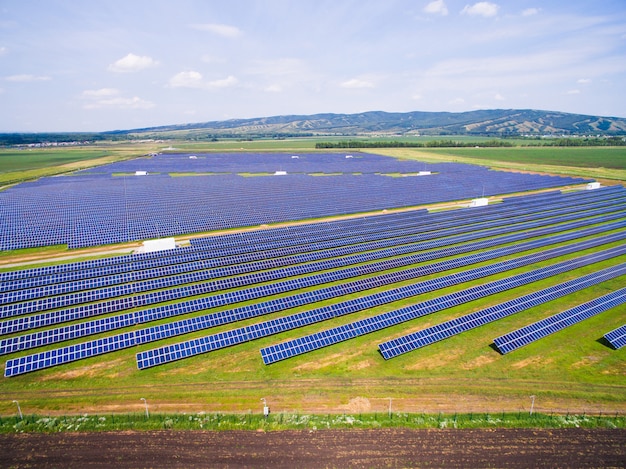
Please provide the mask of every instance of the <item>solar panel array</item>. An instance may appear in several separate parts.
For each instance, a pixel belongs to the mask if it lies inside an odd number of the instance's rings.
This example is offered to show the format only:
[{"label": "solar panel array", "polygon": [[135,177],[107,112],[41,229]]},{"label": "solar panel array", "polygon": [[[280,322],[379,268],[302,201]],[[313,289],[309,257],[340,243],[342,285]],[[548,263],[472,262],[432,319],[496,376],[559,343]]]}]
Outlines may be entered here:
[{"label": "solar panel array", "polygon": [[539,321],[494,339],[494,344],[503,355],[537,340],[603,312],[622,304],[626,301],[626,287],[609,293],[585,303]]},{"label": "solar panel array", "polygon": [[[311,169],[326,168],[337,155],[311,154],[300,160],[285,159],[285,155],[239,156],[230,155],[207,155],[196,161],[170,154],[151,160],[115,163],[108,167],[96,168],[105,175],[81,173],[71,176],[44,178],[34,182],[23,183],[0,192],[0,251],[61,244],[74,248],[157,238],[231,228],[380,210],[477,197],[534,190],[588,182],[583,179],[493,171],[477,166],[443,163],[435,166],[437,173],[427,177],[388,177],[383,173],[394,172],[411,173],[423,168],[423,163],[402,161],[374,155],[351,159],[342,158],[335,169],[342,169],[341,174],[317,178],[306,173],[296,173],[278,177],[244,177],[232,172],[206,176],[207,171],[220,171],[219,161],[225,161],[226,166],[237,160],[237,171],[244,165],[249,173],[265,170],[265,165],[274,165],[278,158],[297,165],[302,161]],[[197,172],[193,177],[170,177],[168,172],[145,176],[116,176],[112,173],[152,162],[167,167],[166,171]],[[199,162],[207,165],[194,171],[186,165]]]},{"label": "solar panel array", "polygon": [[[239,308],[233,311],[199,317],[194,320],[193,331],[243,319],[272,313],[283,309],[341,296],[348,290],[352,293],[417,277],[496,258],[508,254],[521,252],[608,231],[616,227],[623,227],[624,223],[619,223],[585,229],[580,231],[524,243],[511,247],[506,247],[433,264],[378,276],[332,287],[323,288],[312,292],[297,294],[282,299],[259,304],[254,307]],[[0,340],[0,354],[27,349],[93,334],[117,329],[130,325],[144,323],[210,308],[216,300],[200,299],[136,312],[83,323],[79,326],[69,326],[16,337]],[[382,271],[386,268],[396,268],[403,265],[409,265],[420,260],[431,260],[462,252],[454,247],[419,255],[372,264],[368,272]],[[463,250],[476,250],[513,240],[509,235],[501,238],[478,243],[470,247],[466,245]],[[29,323],[19,321],[15,322],[5,322],[0,327],[0,332],[10,327],[15,331],[24,329]],[[365,270],[360,266],[356,271],[349,269],[345,273],[364,274]],[[332,275],[332,279],[349,278],[348,275],[339,276],[336,270]],[[172,324],[168,337],[172,335],[172,330],[179,331],[177,324]],[[618,238],[604,237],[600,243],[605,243]],[[188,321],[182,320],[179,325],[184,328]],[[568,224],[562,227],[567,230]],[[528,233],[524,233],[524,237],[528,237]]]},{"label": "solar panel array", "polygon": [[[269,364],[314,350],[399,324],[426,315],[510,289],[586,265],[626,253],[626,247],[613,249],[602,253],[585,256],[574,261],[568,261],[544,268],[498,281],[460,291],[421,303],[389,312],[289,341],[261,349],[261,355],[265,364]],[[377,305],[372,303],[369,307]]]},{"label": "solar panel array", "polygon": [[[389,359],[484,325],[530,308],[534,307],[607,280],[626,274],[626,263],[621,265],[596,272],[592,274],[553,286],[467,315],[462,316],[392,340],[379,344],[379,349],[384,359]],[[512,350],[508,344],[512,339],[503,337],[495,340],[496,345],[502,353]],[[504,348],[499,348],[501,343]],[[537,334],[541,333],[537,329]]]},{"label": "solar panel array", "polygon": [[[245,341],[285,331],[378,306],[450,286],[487,275],[507,270],[526,263],[530,263],[538,258],[527,257],[516,261],[499,263],[495,265],[464,272],[458,275],[454,274],[404,287],[393,289],[388,291],[365,296],[354,300],[345,301],[332,306],[327,306],[258,324],[253,327],[242,328],[207,337],[169,346],[138,354],[137,360],[139,368],[153,366],[182,358],[176,352],[185,349],[186,357],[235,344],[231,341],[224,341],[224,334],[228,337],[237,337],[239,341]],[[359,290],[350,285],[338,287],[343,291],[353,293]],[[557,254],[547,251],[544,259]],[[372,282],[370,288],[378,286],[378,282]],[[206,346],[198,348],[198,340]]]},{"label": "solar panel array", "polygon": [[[415,286],[420,285],[427,291],[457,284],[517,266],[603,244],[621,242],[626,232],[626,192],[621,187],[552,195],[547,199],[444,212],[406,212],[200,238],[189,248],[0,273],[0,335],[13,335],[0,340],[0,354],[10,354],[72,340],[72,345],[8,360],[5,376],[11,376],[126,348],[289,309],[384,287],[393,289],[264,322],[216,334],[204,345],[218,348],[361,310],[421,294]],[[454,274],[415,284],[419,277],[544,247],[574,241],[578,243],[526,256],[515,261],[500,262],[473,270],[471,275]],[[97,334],[100,338],[76,344],[80,338]],[[138,367],[155,365],[149,359],[138,360]],[[165,324],[141,328],[137,326],[159,320]],[[410,286],[393,288],[393,283],[412,281]]]},{"label": "solar panel array", "polygon": [[[135,306],[142,306],[161,301],[165,295],[170,299],[190,295],[189,291],[171,288],[156,295],[138,293],[157,289],[173,287],[187,283],[211,281],[210,285],[197,285],[195,294],[205,293],[234,286],[239,287],[261,281],[276,280],[293,275],[293,269],[298,269],[297,274],[301,274],[328,269],[389,256],[430,249],[453,243],[466,242],[498,234],[533,228],[580,218],[581,212],[577,211],[573,214],[506,226],[520,219],[513,218],[488,223],[492,228],[488,230],[408,245],[404,244],[437,237],[447,234],[439,231],[435,234],[398,237],[361,244],[350,249],[365,250],[400,245],[392,251],[392,247],[377,253],[361,254],[360,260],[353,257],[317,261],[315,253],[283,258],[283,265],[311,262],[307,266],[289,267],[269,273],[251,273],[245,277],[240,277],[236,280],[216,280],[233,275],[265,270],[272,267],[279,267],[280,261],[270,260],[204,270],[197,270],[208,266],[204,263],[188,263],[182,266],[176,265],[168,269],[163,268],[99,277],[92,280],[78,280],[39,287],[32,286],[31,281],[7,282],[7,290],[13,285],[31,285],[28,289],[7,292],[0,300],[0,317],[7,317],[42,311],[131,294],[135,294]],[[597,217],[567,224],[568,229],[584,227],[591,220],[604,222],[622,217],[621,211],[614,207],[605,207],[583,213]],[[532,233],[537,236],[549,233],[564,227],[560,226]],[[472,225],[465,228],[453,228],[450,232],[459,233],[479,227]],[[342,255],[350,254],[349,248],[341,250]],[[226,262],[238,262],[232,257]],[[322,248],[317,243],[314,248]],[[36,298],[47,297],[43,301]],[[506,227],[496,228],[499,224]],[[341,242],[350,242],[345,239]],[[333,254],[338,254],[336,249]]]},{"label": "solar panel array", "polygon": [[626,324],[618,328],[605,334],[604,337],[611,345],[611,346],[617,350],[625,346],[626,344]]}]

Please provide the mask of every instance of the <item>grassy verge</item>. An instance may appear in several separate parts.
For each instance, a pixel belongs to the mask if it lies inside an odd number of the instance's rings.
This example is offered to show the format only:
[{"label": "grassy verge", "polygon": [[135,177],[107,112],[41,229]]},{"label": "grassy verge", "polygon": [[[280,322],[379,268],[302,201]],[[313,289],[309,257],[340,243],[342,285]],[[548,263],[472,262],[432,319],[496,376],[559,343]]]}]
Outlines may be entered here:
[{"label": "grassy verge", "polygon": [[626,417],[622,415],[592,415],[578,414],[556,415],[523,412],[514,413],[422,414],[392,413],[328,414],[324,415],[308,414],[271,414],[266,418],[259,414],[208,414],[204,413],[190,414],[152,414],[147,417],[144,413],[70,416],[56,417],[33,415],[0,418],[0,433],[23,433],[28,432],[51,433],[69,431],[78,432],[184,430],[226,431],[231,430],[257,430],[271,431],[294,430],[361,429],[396,428],[427,429],[528,428],[602,428],[621,429],[626,428]]}]

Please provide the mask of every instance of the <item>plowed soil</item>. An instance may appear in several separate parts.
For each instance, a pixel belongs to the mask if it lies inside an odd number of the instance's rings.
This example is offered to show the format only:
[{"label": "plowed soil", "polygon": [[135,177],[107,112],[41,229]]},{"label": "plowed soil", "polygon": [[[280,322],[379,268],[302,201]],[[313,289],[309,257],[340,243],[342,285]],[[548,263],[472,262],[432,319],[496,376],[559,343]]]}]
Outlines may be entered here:
[{"label": "plowed soil", "polygon": [[144,432],[69,433],[0,435],[0,468],[274,468],[313,468],[488,467],[509,468],[548,467],[552,468],[587,467],[601,468],[626,466],[626,430],[553,429],[417,430],[400,429],[255,432],[230,431],[226,432],[176,432],[170,431]]}]

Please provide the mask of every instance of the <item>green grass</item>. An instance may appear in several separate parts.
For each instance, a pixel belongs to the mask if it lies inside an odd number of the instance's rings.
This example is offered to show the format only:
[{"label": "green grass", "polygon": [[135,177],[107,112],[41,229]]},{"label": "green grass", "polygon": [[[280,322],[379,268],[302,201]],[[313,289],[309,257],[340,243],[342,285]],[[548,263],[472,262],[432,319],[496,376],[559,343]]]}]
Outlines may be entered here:
[{"label": "green grass", "polygon": [[201,430],[208,431],[257,430],[270,431],[298,430],[321,431],[331,429],[369,429],[392,428],[428,429],[527,428],[557,429],[562,428],[600,428],[621,429],[626,428],[626,417],[620,414],[608,415],[596,415],[576,414],[558,415],[524,412],[510,413],[476,413],[432,414],[391,413],[325,414],[270,414],[266,419],[258,413],[235,414],[203,413],[183,414],[179,413],[161,414],[104,414],[73,416],[55,416],[25,415],[21,420],[18,416],[0,418],[0,433],[38,433],[172,430],[183,431]]},{"label": "green grass", "polygon": [[518,163],[529,165],[545,165],[566,166],[615,169],[626,170],[626,147],[513,147],[511,148],[489,148],[427,149],[430,153],[448,156],[453,158],[460,156],[466,158]]},{"label": "green grass", "polygon": [[0,173],[29,170],[61,165],[74,162],[93,159],[107,156],[108,152],[101,148],[90,149],[81,147],[74,149],[69,148],[49,150],[33,150],[29,149],[19,150],[4,150],[0,151]]}]

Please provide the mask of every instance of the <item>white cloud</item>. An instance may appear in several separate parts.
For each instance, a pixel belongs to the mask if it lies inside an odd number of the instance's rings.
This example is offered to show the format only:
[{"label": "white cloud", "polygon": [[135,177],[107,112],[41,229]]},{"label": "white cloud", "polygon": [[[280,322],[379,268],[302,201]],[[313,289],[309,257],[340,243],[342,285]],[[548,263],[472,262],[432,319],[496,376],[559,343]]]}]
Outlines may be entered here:
[{"label": "white cloud", "polygon": [[494,97],[495,100],[498,101],[504,101],[505,99],[500,93],[496,93]]},{"label": "white cloud", "polygon": [[274,93],[283,91],[282,90],[282,88],[280,85],[276,84],[272,84],[265,88],[265,91],[270,92],[274,92]]},{"label": "white cloud", "polygon": [[479,2],[472,5],[466,5],[460,14],[466,14],[471,16],[475,16],[492,17],[497,15],[499,7],[498,5],[490,2]]},{"label": "white cloud", "polygon": [[0,56],[4,55],[7,51],[7,48],[3,46],[1,47],[0,48]]},{"label": "white cloud", "polygon": [[13,75],[5,77],[5,81],[16,82],[21,82],[25,83],[51,80],[51,77],[45,76],[37,76],[29,74],[20,74],[16,75]]},{"label": "white cloud", "polygon": [[541,10],[541,8],[527,8],[529,9],[525,9],[522,13],[522,16],[532,16],[538,14]]},{"label": "white cloud", "polygon": [[238,37],[242,34],[240,29],[234,26],[223,24],[207,23],[209,24],[192,24],[191,28],[203,31],[207,31],[220,36],[228,38],[234,38]]},{"label": "white cloud", "polygon": [[86,98],[99,98],[106,97],[115,96],[119,94],[119,90],[112,88],[102,88],[97,90],[87,90],[83,91],[82,96]]},{"label": "white cloud", "polygon": [[454,105],[460,105],[465,103],[465,99],[464,99],[460,97],[454,99],[450,101],[449,100],[449,104]]},{"label": "white cloud", "polygon": [[180,87],[196,88],[201,87],[202,80],[202,76],[199,72],[193,71],[185,71],[177,74],[170,79],[169,84],[170,86],[175,88]]},{"label": "white cloud", "polygon": [[343,82],[340,85],[341,87],[346,88],[350,88],[354,89],[361,88],[373,88],[374,84],[370,81],[362,80],[354,78]]},{"label": "white cloud", "polygon": [[155,107],[154,103],[143,99],[136,96],[132,97],[128,97],[120,96],[120,91],[113,88],[103,88],[96,90],[84,90],[81,97],[86,101],[82,108],[87,109],[150,109]]},{"label": "white cloud", "polygon": [[448,8],[443,0],[434,0],[424,7],[423,12],[431,14],[439,14],[444,16],[448,15]]},{"label": "white cloud", "polygon": [[576,95],[581,93],[581,91],[577,89],[567,90],[566,94],[571,95]]},{"label": "white cloud", "polygon": [[130,53],[129,54],[113,63],[109,65],[108,70],[113,72],[122,73],[136,72],[148,68],[156,66],[159,62],[147,56],[140,56]]},{"label": "white cloud", "polygon": [[206,85],[209,88],[223,88],[232,86],[237,85],[238,81],[234,76],[230,75],[226,78],[207,82]]},{"label": "white cloud", "polygon": [[177,74],[170,79],[169,86],[173,88],[185,88],[208,89],[223,88],[236,85],[238,81],[235,77],[231,75],[225,78],[212,81],[206,81],[200,73],[196,71],[185,71]]},{"label": "white cloud", "polygon": [[582,84],[589,84],[593,81],[590,79],[586,78],[582,78],[577,80],[577,83]]}]

